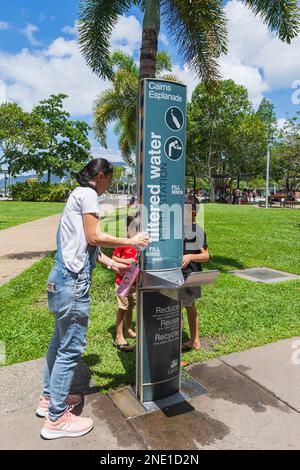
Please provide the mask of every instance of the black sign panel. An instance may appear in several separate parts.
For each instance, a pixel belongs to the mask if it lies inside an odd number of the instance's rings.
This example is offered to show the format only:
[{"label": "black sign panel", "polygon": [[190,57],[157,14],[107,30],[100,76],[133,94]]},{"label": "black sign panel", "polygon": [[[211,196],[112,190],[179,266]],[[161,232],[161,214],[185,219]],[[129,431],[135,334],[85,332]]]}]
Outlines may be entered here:
[{"label": "black sign panel", "polygon": [[180,372],[181,342],[181,302],[176,301],[156,292],[142,292],[142,298],[143,328],[143,384],[153,384],[171,380],[179,376]]}]

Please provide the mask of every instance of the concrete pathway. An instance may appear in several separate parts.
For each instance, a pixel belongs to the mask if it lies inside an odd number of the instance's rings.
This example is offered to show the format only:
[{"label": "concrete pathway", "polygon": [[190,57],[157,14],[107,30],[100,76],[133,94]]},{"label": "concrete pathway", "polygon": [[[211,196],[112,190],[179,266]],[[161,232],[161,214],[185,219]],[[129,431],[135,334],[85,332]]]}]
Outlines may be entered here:
[{"label": "concrete pathway", "polygon": [[[0,286],[7,282],[19,274],[49,253],[56,250],[56,233],[61,214],[52,216],[29,222],[8,228],[0,231]],[[100,215],[103,217],[112,214],[117,207],[125,207],[128,202],[121,200],[107,198],[100,201]]]},{"label": "concrete pathway", "polygon": [[60,214],[29,222],[8,228],[0,231],[0,285],[5,283],[22,272],[50,252],[56,250],[56,234],[58,223],[60,218]]},{"label": "concrete pathway", "polygon": [[300,387],[300,367],[295,360],[295,344],[299,349],[300,338],[294,338],[244,352],[229,355],[210,361],[190,366],[187,371],[208,390],[208,394],[194,397],[182,402],[151,413],[145,413],[127,419],[116,406],[109,395],[101,395],[91,379],[91,373],[83,362],[79,365],[73,385],[73,392],[80,391],[86,393],[83,415],[94,417],[95,429],[85,437],[76,439],[62,439],[48,442],[40,439],[39,434],[43,421],[35,417],[34,408],[39,395],[42,377],[43,360],[36,361],[0,368],[0,449],[150,449],[169,450],[176,449],[187,450],[210,449],[300,449],[300,417],[298,392]]}]

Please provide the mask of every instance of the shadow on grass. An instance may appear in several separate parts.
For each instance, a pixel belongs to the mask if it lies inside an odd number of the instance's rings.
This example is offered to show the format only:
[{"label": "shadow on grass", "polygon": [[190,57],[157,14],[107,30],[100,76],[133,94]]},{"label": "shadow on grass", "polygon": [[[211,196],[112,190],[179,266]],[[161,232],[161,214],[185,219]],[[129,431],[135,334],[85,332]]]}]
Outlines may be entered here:
[{"label": "shadow on grass", "polygon": [[213,256],[207,266],[211,269],[216,269],[223,273],[226,272],[231,269],[243,269],[247,267],[243,264],[243,263],[236,259],[223,256]]},{"label": "shadow on grass", "polygon": [[[87,393],[93,393],[93,391],[107,391],[110,389],[116,389],[122,385],[134,384],[135,380],[135,350],[131,352],[125,352],[117,350],[118,357],[123,366],[125,372],[121,374],[115,373],[110,373],[98,371],[88,369],[100,364],[102,360],[100,356],[95,354],[87,355],[84,356],[84,361],[86,365],[87,371],[85,373],[83,382],[87,383],[88,380],[91,380],[92,376],[97,377],[102,381],[105,380],[105,384],[101,386],[97,387],[89,388],[90,391]],[[111,335],[111,340],[113,344],[116,332],[115,325],[111,325],[108,330]]]},{"label": "shadow on grass", "polygon": [[47,250],[48,251],[33,251],[31,252],[27,251],[18,253],[14,253],[2,256],[2,259],[16,259],[20,260],[25,259],[34,259],[34,258],[47,256],[53,254],[54,256],[55,252]]},{"label": "shadow on grass", "polygon": [[91,382],[93,373],[90,369],[90,367],[99,363],[100,361],[100,356],[93,354],[87,355],[81,358],[75,370],[74,377],[72,382],[71,393],[74,394],[80,394],[87,395],[99,392],[100,387]]}]

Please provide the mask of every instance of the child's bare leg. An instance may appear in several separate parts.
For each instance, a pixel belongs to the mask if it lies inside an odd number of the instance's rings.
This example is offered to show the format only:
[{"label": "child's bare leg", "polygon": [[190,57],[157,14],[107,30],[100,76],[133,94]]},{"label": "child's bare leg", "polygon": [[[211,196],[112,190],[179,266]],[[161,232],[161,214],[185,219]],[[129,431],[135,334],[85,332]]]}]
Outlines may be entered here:
[{"label": "child's bare leg", "polygon": [[189,341],[185,343],[184,342],[184,346],[199,350],[201,347],[199,334],[198,317],[195,302],[190,306],[186,306],[187,314],[191,337]]},{"label": "child's bare leg", "polygon": [[125,336],[128,337],[135,338],[136,336],[136,334],[133,329],[132,324],[133,308],[133,304],[130,304],[130,305],[125,315]]},{"label": "child's bare leg", "polygon": [[117,312],[116,319],[116,342],[119,344],[127,344],[127,343],[124,337],[123,331],[124,317],[126,316],[127,310],[121,309],[119,308]]}]

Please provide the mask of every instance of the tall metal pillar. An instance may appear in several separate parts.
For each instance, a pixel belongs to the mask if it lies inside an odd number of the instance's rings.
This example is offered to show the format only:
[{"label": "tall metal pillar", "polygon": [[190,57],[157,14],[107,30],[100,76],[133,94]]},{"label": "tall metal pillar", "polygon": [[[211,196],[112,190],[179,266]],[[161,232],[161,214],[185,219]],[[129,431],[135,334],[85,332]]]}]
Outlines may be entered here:
[{"label": "tall metal pillar", "polygon": [[181,320],[182,300],[192,295],[194,299],[198,296],[196,287],[203,283],[211,282],[218,272],[200,273],[192,273],[185,282],[182,275],[184,187],[185,173],[186,107],[186,86],[178,83],[153,79],[143,79],[141,83],[139,93],[139,133],[137,175],[139,209],[141,225],[140,230],[149,232],[150,238],[148,247],[141,252],[140,261],[141,271],[138,287],[137,323],[136,396],[142,402],[155,401],[172,395],[180,391],[181,333]]}]

